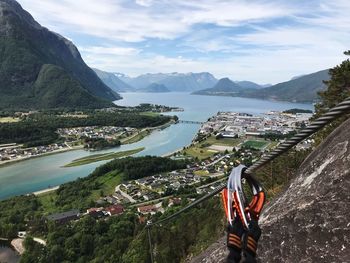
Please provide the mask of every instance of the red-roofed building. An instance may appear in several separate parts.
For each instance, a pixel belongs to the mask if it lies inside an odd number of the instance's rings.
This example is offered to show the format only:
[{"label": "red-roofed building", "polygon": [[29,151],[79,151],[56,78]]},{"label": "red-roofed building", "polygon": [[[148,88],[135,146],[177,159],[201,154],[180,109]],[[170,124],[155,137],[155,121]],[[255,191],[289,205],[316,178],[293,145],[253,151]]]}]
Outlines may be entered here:
[{"label": "red-roofed building", "polygon": [[119,215],[123,213],[124,211],[124,207],[122,205],[118,204],[114,205],[113,205],[106,208],[107,213],[111,216],[115,215]]},{"label": "red-roofed building", "polygon": [[142,214],[155,214],[157,212],[157,208],[153,205],[149,205],[147,206],[142,206],[137,208],[137,211]]}]

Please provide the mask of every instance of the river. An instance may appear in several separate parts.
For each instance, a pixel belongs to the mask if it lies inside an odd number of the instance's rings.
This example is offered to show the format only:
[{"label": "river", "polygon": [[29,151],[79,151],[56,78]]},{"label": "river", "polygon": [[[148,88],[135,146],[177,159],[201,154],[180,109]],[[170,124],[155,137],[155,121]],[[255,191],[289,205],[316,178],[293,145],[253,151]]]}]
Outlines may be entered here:
[{"label": "river", "polygon": [[[64,165],[71,162],[72,160],[96,153],[92,153],[82,150],[76,150],[27,160],[6,166],[0,168],[0,200],[16,195],[25,194],[45,189],[51,187],[86,176],[98,166],[107,161],[103,161],[82,166],[63,168]],[[312,104],[302,104],[261,100],[244,98],[191,95],[187,93],[122,93],[123,99],[114,103],[124,106],[134,106],[143,103],[148,103],[159,104],[184,108],[185,112],[168,113],[171,115],[177,115],[181,120],[200,121],[204,121],[219,111],[230,111],[245,112],[255,114],[262,114],[271,110],[284,110],[292,108],[313,109]],[[176,124],[162,130],[154,131],[151,135],[136,143],[109,149],[102,152],[124,151],[141,147],[146,149],[135,156],[150,155],[156,155],[161,156],[175,151],[189,144],[195,135],[199,128],[199,124]]]}]

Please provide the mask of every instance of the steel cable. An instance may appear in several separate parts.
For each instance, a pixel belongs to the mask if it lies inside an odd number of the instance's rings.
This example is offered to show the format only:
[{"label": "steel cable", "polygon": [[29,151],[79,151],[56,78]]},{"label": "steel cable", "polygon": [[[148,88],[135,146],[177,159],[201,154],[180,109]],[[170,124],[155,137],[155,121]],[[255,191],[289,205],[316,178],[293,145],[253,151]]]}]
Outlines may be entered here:
[{"label": "steel cable", "polygon": [[[308,126],[302,130],[294,136],[286,141],[280,144],[271,152],[263,156],[256,162],[246,170],[246,173],[249,174],[273,160],[299,143],[307,138],[324,127],[332,121],[342,115],[350,112],[350,97],[349,97],[330,110],[314,121]],[[153,223],[149,223],[148,226],[150,229],[153,225],[157,225],[174,218],[190,209],[195,206],[214,196],[222,191],[225,187],[227,183],[222,183],[211,192],[196,200],[187,206],[181,209],[173,214],[158,221]]]}]

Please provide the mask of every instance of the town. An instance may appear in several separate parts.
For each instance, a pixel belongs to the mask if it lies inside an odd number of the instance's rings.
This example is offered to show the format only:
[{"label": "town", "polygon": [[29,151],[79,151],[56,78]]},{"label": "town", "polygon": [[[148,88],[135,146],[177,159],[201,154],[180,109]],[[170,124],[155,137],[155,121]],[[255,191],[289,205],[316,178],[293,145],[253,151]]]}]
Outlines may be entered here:
[{"label": "town", "polygon": [[245,136],[255,136],[257,137],[262,136],[268,133],[272,133],[285,135],[305,126],[312,115],[311,113],[299,113],[295,114],[273,111],[261,116],[253,116],[252,114],[232,112],[219,112],[216,116],[209,119],[200,129],[199,134],[204,135],[215,133],[225,138],[237,138]]},{"label": "town", "polygon": [[[124,182],[115,186],[114,192],[100,197],[96,202],[96,206],[89,209],[81,215],[89,215],[99,218],[121,214],[128,209],[138,214],[140,222],[157,213],[164,213],[170,207],[193,201],[195,197],[210,192],[224,180],[233,166],[241,162],[247,165],[254,163],[263,153],[272,149],[282,141],[291,133],[307,125],[312,114],[306,113],[298,114],[292,114],[280,112],[269,112],[260,116],[255,116],[246,113],[226,112],[220,112],[215,116],[203,123],[191,145],[176,153],[172,154],[170,158],[184,158],[192,160],[186,169],[178,170],[134,180]],[[279,135],[272,140],[264,136],[272,134]],[[202,153],[196,154],[195,147],[201,149]],[[207,157],[204,151],[210,152]],[[307,146],[308,142],[301,145]]]},{"label": "town", "polygon": [[[101,150],[104,148],[109,148],[118,146],[122,144],[130,144],[139,141],[151,133],[152,130],[164,128],[176,122],[172,120],[164,125],[154,127],[134,128],[125,126],[121,127],[113,126],[87,126],[63,128],[57,128],[53,133],[58,135],[54,143],[32,147],[26,143],[13,143],[10,141],[0,145],[0,165],[6,164],[44,155],[85,148],[88,150]],[[135,107],[113,108],[108,108],[97,110],[93,115],[99,112],[135,112],[143,115],[156,116],[161,116],[160,113],[169,112],[174,112],[183,111],[184,109],[177,107],[171,107],[160,105],[145,103]],[[27,112],[15,112],[9,117],[4,117],[0,118],[0,123],[20,123],[36,115],[40,115],[40,111],[31,111]],[[58,118],[83,120],[89,117],[89,114],[79,111],[67,113],[59,112],[55,115]]]}]

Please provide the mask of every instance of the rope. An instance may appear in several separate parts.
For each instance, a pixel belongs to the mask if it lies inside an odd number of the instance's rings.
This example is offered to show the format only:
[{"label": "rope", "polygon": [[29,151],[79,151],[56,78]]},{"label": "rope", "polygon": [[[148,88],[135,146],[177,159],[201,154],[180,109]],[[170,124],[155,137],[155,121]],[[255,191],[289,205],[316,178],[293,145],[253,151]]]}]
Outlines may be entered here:
[{"label": "rope", "polygon": [[[262,158],[247,169],[246,173],[250,174],[257,169],[263,166],[277,157],[290,149],[297,144],[318,131],[324,127],[335,119],[344,114],[350,111],[350,97],[349,97],[311,123],[310,125],[303,129],[293,137],[277,146],[273,151],[266,155],[262,156]],[[185,212],[195,206],[201,203],[215,195],[221,192],[225,187],[227,183],[222,183],[211,192],[198,199],[187,206],[183,208],[171,215],[158,221],[153,223],[153,222],[148,225],[149,228],[154,225],[158,225],[164,222],[172,219]]]}]

